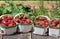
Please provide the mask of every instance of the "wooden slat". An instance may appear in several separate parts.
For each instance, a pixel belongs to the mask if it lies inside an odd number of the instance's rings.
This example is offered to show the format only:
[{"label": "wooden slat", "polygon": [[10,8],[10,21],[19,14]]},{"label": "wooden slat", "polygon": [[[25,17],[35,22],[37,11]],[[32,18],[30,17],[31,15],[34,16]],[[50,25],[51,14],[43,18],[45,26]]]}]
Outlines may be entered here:
[{"label": "wooden slat", "polygon": [[[3,36],[3,39],[56,39],[60,39],[60,37],[55,37],[47,36],[43,36],[37,35],[32,33],[32,36],[31,33],[22,33],[20,34],[13,35],[9,36]],[[0,35],[0,39],[2,39],[1,37]]]},{"label": "wooden slat", "polygon": [[18,39],[18,36],[20,35],[14,35],[10,36],[3,36],[3,39]]},{"label": "wooden slat", "polygon": [[4,38],[2,37],[4,36],[0,35],[0,39]]},{"label": "wooden slat", "polygon": [[3,36],[3,39],[31,39],[31,33],[20,33],[22,34],[17,34],[9,36]]},{"label": "wooden slat", "polygon": [[31,39],[31,33],[21,33],[19,36],[20,39]]},{"label": "wooden slat", "polygon": [[54,37],[46,36],[42,36],[34,34],[32,34],[32,39],[60,39],[60,37]]}]

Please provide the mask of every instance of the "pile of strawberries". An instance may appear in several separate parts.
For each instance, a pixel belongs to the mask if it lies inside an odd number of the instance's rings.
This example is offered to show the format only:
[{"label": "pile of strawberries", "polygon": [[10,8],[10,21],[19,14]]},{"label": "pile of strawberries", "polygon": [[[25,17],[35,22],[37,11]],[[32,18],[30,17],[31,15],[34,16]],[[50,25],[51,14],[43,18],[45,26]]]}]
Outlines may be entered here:
[{"label": "pile of strawberries", "polygon": [[15,26],[15,23],[13,19],[13,16],[8,16],[6,15],[0,18],[0,25],[3,26],[7,26],[7,27],[11,26]]},{"label": "pile of strawberries", "polygon": [[53,19],[51,22],[50,27],[53,27],[60,28],[60,18],[56,19]]},{"label": "pile of strawberries", "polygon": [[31,22],[31,20],[26,16],[16,16],[15,19],[16,22],[22,24],[30,24]]},{"label": "pile of strawberries", "polygon": [[46,27],[47,26],[49,21],[48,21],[46,17],[42,17],[42,18],[37,17],[35,20],[35,25],[42,26],[42,27]]}]

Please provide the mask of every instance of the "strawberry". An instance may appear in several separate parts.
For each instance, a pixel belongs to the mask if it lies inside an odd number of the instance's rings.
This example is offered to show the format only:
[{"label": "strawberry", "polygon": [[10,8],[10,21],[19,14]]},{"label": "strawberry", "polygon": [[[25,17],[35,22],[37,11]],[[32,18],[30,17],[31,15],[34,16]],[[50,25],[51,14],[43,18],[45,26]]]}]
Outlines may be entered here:
[{"label": "strawberry", "polygon": [[11,20],[14,18],[9,17],[6,19]]},{"label": "strawberry", "polygon": [[1,25],[4,26],[10,26],[15,25],[13,18],[14,17],[9,16],[6,16],[2,17],[2,20]]},{"label": "strawberry", "polygon": [[8,21],[8,26],[11,26],[15,24],[13,20],[9,20],[11,21]]},{"label": "strawberry", "polygon": [[48,23],[48,20],[45,20],[43,21]]},{"label": "strawberry", "polygon": [[27,17],[25,16],[23,16],[23,19],[27,19]]},{"label": "strawberry", "polygon": [[34,23],[39,24],[41,22],[36,22]]},{"label": "strawberry", "polygon": [[57,20],[55,19],[52,21],[55,23],[57,23]]},{"label": "strawberry", "polygon": [[6,21],[7,21],[8,17],[9,16],[4,16],[2,19]]},{"label": "strawberry", "polygon": [[1,23],[2,26],[7,26],[3,23]]},{"label": "strawberry", "polygon": [[22,19],[22,21],[26,21],[26,19]]},{"label": "strawberry", "polygon": [[44,27],[45,27],[48,25],[46,24],[41,25]]},{"label": "strawberry", "polygon": [[39,23],[36,25],[41,26],[43,25]]},{"label": "strawberry", "polygon": [[55,27],[56,24],[51,24],[50,27]]},{"label": "strawberry", "polygon": [[9,24],[7,25],[9,26],[13,26],[13,24],[11,23]]},{"label": "strawberry", "polygon": [[8,24],[11,23],[11,20],[8,20],[7,24],[8,22]]},{"label": "strawberry", "polygon": [[24,21],[20,20],[19,21],[20,24],[24,24]]},{"label": "strawberry", "polygon": [[6,24],[7,22],[4,20],[2,20],[2,23]]},{"label": "strawberry", "polygon": [[24,24],[30,24],[28,22],[24,22]]},{"label": "strawberry", "polygon": [[40,20],[36,20],[36,22],[40,22]]},{"label": "strawberry", "polygon": [[35,21],[36,24],[40,23],[40,19],[39,19]]},{"label": "strawberry", "polygon": [[30,19],[26,19],[26,21],[29,25],[31,21],[30,20]]},{"label": "strawberry", "polygon": [[13,24],[14,24],[14,21],[12,19],[10,23]]}]

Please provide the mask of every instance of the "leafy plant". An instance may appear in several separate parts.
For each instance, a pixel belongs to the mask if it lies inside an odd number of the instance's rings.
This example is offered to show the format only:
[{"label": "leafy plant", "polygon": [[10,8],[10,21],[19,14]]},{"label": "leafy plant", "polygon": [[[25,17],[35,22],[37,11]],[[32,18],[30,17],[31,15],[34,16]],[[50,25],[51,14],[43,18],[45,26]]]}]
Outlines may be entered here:
[{"label": "leafy plant", "polygon": [[18,4],[13,4],[15,3],[11,0],[12,1],[7,1],[5,2],[9,4],[10,5],[2,4],[0,7],[0,15],[5,14],[10,14],[15,15],[22,12],[22,13],[26,13],[30,11],[28,10],[32,7],[26,5]]},{"label": "leafy plant", "polygon": [[43,15],[48,15],[48,9],[45,9],[44,6],[39,6],[39,8],[35,9],[34,10],[33,16],[34,14],[34,16]]},{"label": "leafy plant", "polygon": [[52,10],[50,10],[51,16],[51,18],[58,17],[60,16],[60,7],[58,2],[55,7],[54,6]]},{"label": "leafy plant", "polygon": [[36,16],[45,15],[49,16],[48,13],[48,9],[45,9],[44,6],[40,5],[39,8],[37,8],[33,7],[33,11],[32,14],[29,14],[31,20],[34,22]]}]

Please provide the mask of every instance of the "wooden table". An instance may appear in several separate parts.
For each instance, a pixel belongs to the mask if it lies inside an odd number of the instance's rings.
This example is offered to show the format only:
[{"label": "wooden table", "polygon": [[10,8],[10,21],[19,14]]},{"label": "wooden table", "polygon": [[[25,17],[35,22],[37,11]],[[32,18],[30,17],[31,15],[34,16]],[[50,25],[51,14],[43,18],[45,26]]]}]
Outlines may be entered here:
[{"label": "wooden table", "polygon": [[44,36],[36,35],[30,32],[28,33],[20,33],[12,35],[6,36],[4,36],[0,35],[0,39],[60,39],[60,37],[56,37]]}]

